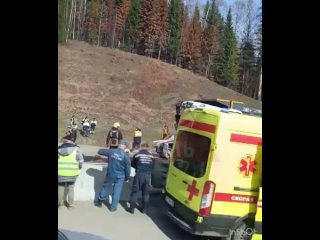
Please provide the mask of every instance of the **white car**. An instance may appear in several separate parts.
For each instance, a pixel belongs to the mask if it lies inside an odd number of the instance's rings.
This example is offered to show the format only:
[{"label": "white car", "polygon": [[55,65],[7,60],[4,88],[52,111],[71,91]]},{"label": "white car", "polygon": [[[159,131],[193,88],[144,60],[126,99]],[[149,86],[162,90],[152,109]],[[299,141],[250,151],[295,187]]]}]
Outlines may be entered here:
[{"label": "white car", "polygon": [[153,141],[153,147],[155,148],[155,152],[159,154],[160,157],[168,159],[170,158],[170,156],[174,141],[174,135],[173,135],[168,139],[166,139]]},{"label": "white car", "polygon": [[181,105],[181,110],[183,111],[189,108],[203,108],[212,109],[220,111],[224,111],[230,113],[234,113],[241,114],[243,113],[239,110],[230,108],[224,108],[204,103],[193,101],[184,101]]}]

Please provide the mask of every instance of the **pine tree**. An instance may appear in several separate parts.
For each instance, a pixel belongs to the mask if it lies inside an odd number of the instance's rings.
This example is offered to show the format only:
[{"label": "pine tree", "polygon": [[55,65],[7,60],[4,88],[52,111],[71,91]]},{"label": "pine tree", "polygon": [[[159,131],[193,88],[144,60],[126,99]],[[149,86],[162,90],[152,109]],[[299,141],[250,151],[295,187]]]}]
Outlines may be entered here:
[{"label": "pine tree", "polygon": [[153,55],[155,46],[158,42],[160,38],[161,31],[160,20],[160,13],[159,11],[160,7],[159,0],[145,0],[143,1],[142,10],[142,21],[143,23],[140,43],[141,49],[141,54],[152,57]]},{"label": "pine tree", "polygon": [[188,41],[186,45],[187,45],[184,53],[185,59],[186,65],[187,63],[187,68],[192,69],[196,72],[198,72],[200,67],[201,47],[201,28],[200,17],[200,13],[198,5],[196,5],[190,27],[188,37]]},{"label": "pine tree", "polygon": [[161,54],[161,50],[166,48],[167,47],[168,35],[168,7],[167,0],[159,0],[159,4],[160,20],[159,18],[160,27],[159,46],[158,59],[160,59]]},{"label": "pine tree", "polygon": [[141,7],[140,0],[131,0],[131,5],[129,15],[127,20],[126,35],[127,42],[130,47],[130,49],[132,49],[136,48],[139,40],[141,29],[141,21],[140,17],[141,13]]},{"label": "pine tree", "polygon": [[207,19],[210,7],[210,5],[209,0],[207,0],[206,4],[203,11],[202,23],[202,27],[204,30],[207,26]]},{"label": "pine tree", "polygon": [[250,26],[248,26],[249,28],[244,39],[243,40],[241,45],[241,49],[239,61],[240,72],[241,80],[240,85],[241,93],[250,96],[251,89],[254,89],[254,80],[256,68],[255,49],[254,50],[253,40],[250,35]]},{"label": "pine tree", "polygon": [[117,12],[116,31],[116,41],[119,47],[121,41],[124,41],[124,38],[125,24],[127,20],[128,14],[129,16],[130,4],[130,0],[122,0],[118,2],[117,7]]},{"label": "pine tree", "polygon": [[202,58],[204,65],[204,75],[210,79],[217,81],[218,77],[219,69],[220,54],[221,50],[222,35],[221,26],[222,18],[216,5],[214,0],[212,0],[206,14],[205,28],[202,34]]},{"label": "pine tree", "polygon": [[64,0],[59,0],[58,3],[58,42],[63,43],[67,42],[66,41],[66,1]]},{"label": "pine tree", "polygon": [[168,47],[168,51],[170,56],[170,60],[171,62],[175,62],[177,65],[178,56],[180,52],[181,46],[181,20],[180,16],[181,10],[181,0],[172,0],[170,1],[169,10],[169,34]]},{"label": "pine tree", "polygon": [[256,50],[254,40],[254,31],[253,24],[255,16],[254,9],[255,8],[253,0],[248,0],[246,3],[244,13],[245,17],[242,26],[243,32],[241,43],[239,63],[239,74],[240,82],[239,87],[241,93],[250,97],[257,98],[259,86],[259,81],[260,79],[259,74],[260,70],[257,66],[257,61],[256,52],[259,53],[259,46]]},{"label": "pine tree", "polygon": [[92,1],[88,3],[88,17],[86,23],[87,41],[92,44],[98,44],[99,29],[100,11],[99,12],[100,9],[99,0],[92,0]]},{"label": "pine tree", "polygon": [[238,73],[237,40],[233,29],[232,22],[231,8],[229,8],[229,9],[224,30],[224,41],[222,61],[221,77],[219,80],[223,85],[238,91],[239,78],[238,80]]},{"label": "pine tree", "polygon": [[190,21],[188,16],[189,6],[187,5],[182,4],[181,7],[180,21],[181,23],[181,40],[180,44],[181,48],[181,54],[179,54],[180,66],[187,69],[186,56],[183,54],[187,52],[188,37],[190,24]]},{"label": "pine tree", "polygon": [[117,6],[114,0],[107,0],[105,4],[105,9],[104,13],[105,17],[103,25],[103,30],[105,45],[108,46],[113,47],[115,46],[116,38],[116,30]]}]

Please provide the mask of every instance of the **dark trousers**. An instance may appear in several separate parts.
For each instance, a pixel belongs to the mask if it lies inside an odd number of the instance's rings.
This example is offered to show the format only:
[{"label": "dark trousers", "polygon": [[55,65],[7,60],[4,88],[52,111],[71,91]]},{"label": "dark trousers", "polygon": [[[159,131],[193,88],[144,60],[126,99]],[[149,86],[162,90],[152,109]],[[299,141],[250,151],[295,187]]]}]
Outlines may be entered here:
[{"label": "dark trousers", "polygon": [[180,114],[176,114],[175,117],[176,122],[176,126],[178,126],[180,119],[181,115],[180,117]]},{"label": "dark trousers", "polygon": [[134,178],[132,187],[131,198],[131,203],[136,203],[137,201],[138,195],[140,191],[142,192],[142,196],[143,204],[145,207],[149,202],[151,186],[151,173],[149,173],[137,172]]},{"label": "dark trousers", "polygon": [[77,130],[73,130],[72,132],[73,142],[76,142],[77,136]]},{"label": "dark trousers", "polygon": [[141,137],[134,137],[133,140],[133,144],[132,148],[135,149],[139,149],[141,144]]}]

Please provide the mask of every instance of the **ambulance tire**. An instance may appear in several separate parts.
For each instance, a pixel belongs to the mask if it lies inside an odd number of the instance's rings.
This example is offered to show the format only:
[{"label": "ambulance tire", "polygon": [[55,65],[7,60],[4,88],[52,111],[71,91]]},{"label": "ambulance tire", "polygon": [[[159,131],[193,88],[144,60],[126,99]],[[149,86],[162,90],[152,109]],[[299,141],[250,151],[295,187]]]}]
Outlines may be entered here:
[{"label": "ambulance tire", "polygon": [[232,231],[231,240],[251,240],[253,232],[253,227],[249,226],[246,222],[241,222],[238,226],[237,228],[236,228]]},{"label": "ambulance tire", "polygon": [[157,158],[154,163],[154,167],[151,180],[151,185],[155,188],[163,188],[165,185],[168,169],[168,161],[165,159],[161,158]]}]

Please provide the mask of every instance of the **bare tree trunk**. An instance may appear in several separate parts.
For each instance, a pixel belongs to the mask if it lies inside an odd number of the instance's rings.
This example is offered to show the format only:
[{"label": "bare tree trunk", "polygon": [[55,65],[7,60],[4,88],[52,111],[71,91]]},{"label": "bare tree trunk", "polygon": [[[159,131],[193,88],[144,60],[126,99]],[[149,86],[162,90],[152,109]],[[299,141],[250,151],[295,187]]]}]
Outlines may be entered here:
[{"label": "bare tree trunk", "polygon": [[84,30],[84,24],[86,20],[86,15],[87,7],[86,9],[87,5],[87,0],[84,0],[84,10],[83,14],[82,25],[81,30],[82,28],[81,34],[83,34]]},{"label": "bare tree trunk", "polygon": [[150,57],[153,58],[154,50],[155,45],[155,41],[154,39],[152,46],[151,52],[150,53]]},{"label": "bare tree trunk", "polygon": [[251,78],[250,70],[248,70],[247,75],[247,80],[246,89],[246,93],[249,97],[250,93],[250,88],[252,87],[251,84],[251,80],[250,76]]},{"label": "bare tree trunk", "polygon": [[[65,32],[67,35],[68,27],[67,21],[68,17],[68,2],[66,2],[65,7],[66,7],[65,10]],[[66,34],[66,43],[68,38],[68,37]]]},{"label": "bare tree trunk", "polygon": [[243,70],[242,78],[242,82],[241,93],[244,94],[245,82],[245,70]]},{"label": "bare tree trunk", "polygon": [[123,38],[122,40],[123,42],[123,46],[125,46],[125,39],[126,25],[126,20],[125,22],[122,34]]},{"label": "bare tree trunk", "polygon": [[76,5],[77,1],[75,0],[75,2],[73,14],[73,33],[72,38],[74,41],[75,33],[75,27],[76,13]]},{"label": "bare tree trunk", "polygon": [[77,32],[76,39],[79,40],[81,33],[81,16],[83,5],[83,4],[82,0],[80,1],[80,5],[78,17],[78,23]]},{"label": "bare tree trunk", "polygon": [[212,63],[212,56],[209,56],[208,58],[208,62],[206,66],[205,75],[206,78],[208,78],[210,67]]},{"label": "bare tree trunk", "polygon": [[158,60],[160,60],[161,52],[161,45],[159,45],[158,58]]},{"label": "bare tree trunk", "polygon": [[117,15],[117,14],[116,12],[115,22],[114,20],[114,25],[112,26],[114,26],[113,30],[112,37],[111,47],[113,48],[114,47],[114,43],[116,30]]},{"label": "bare tree trunk", "polygon": [[104,4],[101,8],[100,15],[99,25],[98,38],[98,46],[102,45],[99,43],[101,42],[100,38],[101,28],[102,16],[104,9]]},{"label": "bare tree trunk", "polygon": [[68,39],[69,35],[72,19],[72,15],[73,5],[73,0],[71,2],[71,7],[69,15],[69,20],[67,32],[67,37]]},{"label": "bare tree trunk", "polygon": [[260,101],[262,101],[262,96],[261,98],[262,92],[262,68],[261,66],[260,75],[259,87],[258,94],[258,101],[262,102]]},{"label": "bare tree trunk", "polygon": [[[170,45],[170,41],[171,27],[168,32],[168,43],[167,41],[168,44],[166,50],[165,57],[167,63],[168,54],[167,56],[169,45]],[[172,63],[172,59],[170,59],[171,65]],[[171,58],[170,55],[169,57]],[[171,51],[170,52],[171,54]]]}]

